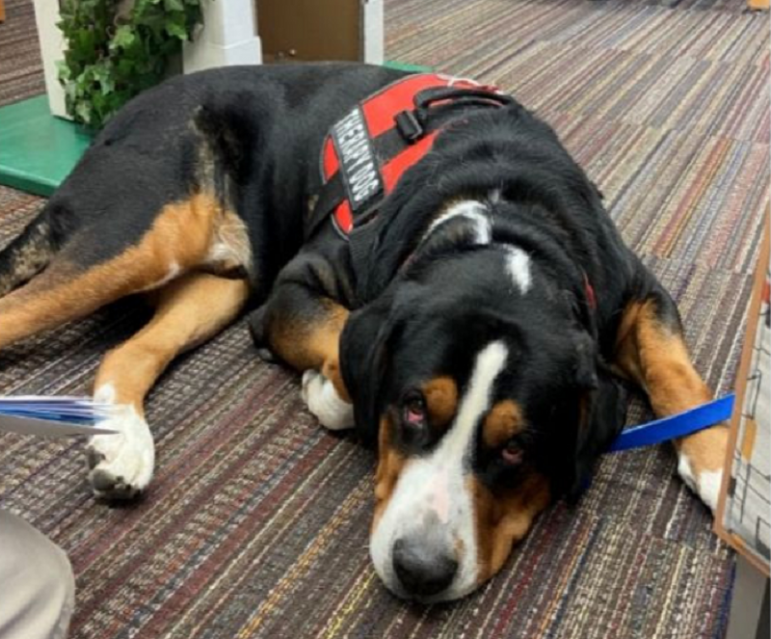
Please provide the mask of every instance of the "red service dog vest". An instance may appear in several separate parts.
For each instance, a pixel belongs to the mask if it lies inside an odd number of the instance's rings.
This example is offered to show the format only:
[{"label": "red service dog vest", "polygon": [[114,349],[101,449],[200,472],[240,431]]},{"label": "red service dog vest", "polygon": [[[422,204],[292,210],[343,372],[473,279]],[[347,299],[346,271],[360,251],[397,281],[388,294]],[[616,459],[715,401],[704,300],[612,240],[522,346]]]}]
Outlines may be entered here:
[{"label": "red service dog vest", "polygon": [[384,198],[392,192],[402,175],[428,153],[440,128],[431,127],[429,112],[432,107],[451,104],[477,106],[501,106],[511,102],[511,98],[500,93],[496,88],[483,86],[473,81],[436,74],[416,74],[398,80],[365,99],[334,125],[324,140],[321,153],[321,174],[323,186],[311,217],[307,235],[311,236],[321,222],[331,216],[335,228],[344,237],[348,237],[355,225],[359,226],[373,217]]}]

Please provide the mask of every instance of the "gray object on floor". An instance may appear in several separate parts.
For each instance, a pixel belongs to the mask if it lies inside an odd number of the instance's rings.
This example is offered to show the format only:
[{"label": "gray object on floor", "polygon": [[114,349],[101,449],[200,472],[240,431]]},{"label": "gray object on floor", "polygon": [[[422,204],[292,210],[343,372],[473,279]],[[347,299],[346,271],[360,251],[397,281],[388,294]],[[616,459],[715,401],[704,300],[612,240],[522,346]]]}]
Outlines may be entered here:
[{"label": "gray object on floor", "polygon": [[768,639],[770,635],[769,630],[769,580],[740,555],[738,555],[735,579],[727,634],[725,639]]},{"label": "gray object on floor", "polygon": [[65,639],[74,606],[74,578],[70,563],[65,553],[49,539],[21,518],[0,509],[0,583],[3,591],[0,609],[0,639]]}]

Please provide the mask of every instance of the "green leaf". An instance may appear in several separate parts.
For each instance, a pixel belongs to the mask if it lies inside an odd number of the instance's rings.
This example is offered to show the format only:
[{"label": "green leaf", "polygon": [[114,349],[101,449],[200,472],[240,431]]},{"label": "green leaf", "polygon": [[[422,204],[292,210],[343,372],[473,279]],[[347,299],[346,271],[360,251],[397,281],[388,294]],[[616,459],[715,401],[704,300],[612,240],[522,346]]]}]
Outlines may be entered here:
[{"label": "green leaf", "polygon": [[127,25],[121,25],[115,32],[110,45],[111,49],[118,48],[126,49],[132,46],[136,39],[136,35],[133,29]]},{"label": "green leaf", "polygon": [[60,18],[58,25],[67,42],[63,60],[57,64],[59,82],[64,86],[66,108],[77,122],[92,127],[101,127],[129,100],[138,93],[162,80],[170,56],[180,52],[181,44],[202,21],[201,0],[136,0],[129,15],[116,21],[120,0],[61,0]]},{"label": "green leaf", "polygon": [[169,23],[166,27],[166,32],[180,40],[186,41],[188,38],[187,32],[184,25],[177,24],[173,23]]},{"label": "green leaf", "polygon": [[75,110],[75,115],[79,121],[88,124],[91,120],[92,109],[90,103],[83,101],[78,101]]},{"label": "green leaf", "polygon": [[63,83],[69,81],[72,76],[70,68],[65,61],[61,60],[55,62],[58,77],[59,81]]}]

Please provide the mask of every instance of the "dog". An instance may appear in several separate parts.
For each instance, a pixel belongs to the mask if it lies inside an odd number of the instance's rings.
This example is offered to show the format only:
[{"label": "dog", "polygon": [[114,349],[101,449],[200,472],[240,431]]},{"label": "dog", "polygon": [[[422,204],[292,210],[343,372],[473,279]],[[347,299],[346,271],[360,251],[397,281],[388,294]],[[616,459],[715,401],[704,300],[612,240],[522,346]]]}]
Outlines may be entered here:
[{"label": "dog", "polygon": [[[557,498],[579,496],[595,461],[622,429],[627,381],[644,389],[657,416],[671,415],[707,401],[712,395],[690,361],[676,306],[664,288],[625,245],[603,207],[601,194],[563,147],[554,131],[511,97],[469,81],[358,64],[329,63],[217,69],[171,79],[135,98],[106,125],[74,170],[25,230],[0,253],[0,348],[136,293],[151,299],[155,313],[144,328],[104,357],[95,379],[94,398],[114,408],[105,425],[118,433],[92,437],[87,449],[90,483],[98,498],[132,498],[146,489],[153,473],[154,449],[142,402],[157,378],[179,353],[205,342],[245,312],[260,353],[302,371],[302,393],[309,409],[330,430],[353,428],[377,448],[377,462],[370,556],[385,586],[398,596],[431,602],[461,598],[498,572],[539,513]],[[720,425],[675,441],[680,476],[714,510],[727,443],[726,427]]]}]

